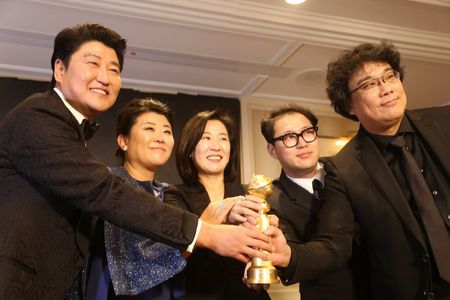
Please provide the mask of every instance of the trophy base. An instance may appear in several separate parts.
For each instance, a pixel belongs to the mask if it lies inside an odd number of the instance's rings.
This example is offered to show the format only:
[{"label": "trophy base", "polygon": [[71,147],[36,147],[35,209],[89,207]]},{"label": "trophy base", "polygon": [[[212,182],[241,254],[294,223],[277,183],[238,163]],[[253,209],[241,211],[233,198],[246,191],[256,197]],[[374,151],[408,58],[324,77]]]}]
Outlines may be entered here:
[{"label": "trophy base", "polygon": [[254,284],[275,284],[280,282],[280,281],[277,275],[276,269],[272,267],[273,268],[267,269],[269,268],[254,267],[250,267],[247,271],[247,283]]}]

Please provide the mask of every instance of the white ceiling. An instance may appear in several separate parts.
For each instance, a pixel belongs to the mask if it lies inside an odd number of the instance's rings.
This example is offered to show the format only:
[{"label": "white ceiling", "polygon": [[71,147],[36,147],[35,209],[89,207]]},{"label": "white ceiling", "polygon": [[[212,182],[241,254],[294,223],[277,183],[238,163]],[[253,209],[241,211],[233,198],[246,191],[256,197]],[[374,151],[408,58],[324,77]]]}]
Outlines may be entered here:
[{"label": "white ceiling", "polygon": [[56,0],[0,0],[0,76],[16,77],[48,81],[51,76],[50,61],[53,39],[56,33],[65,27],[86,22],[101,23],[117,31],[127,39],[129,47],[123,73],[123,87],[149,91],[176,93],[176,92],[233,97],[254,97],[260,99],[277,99],[285,101],[307,101],[313,103],[328,103],[324,89],[324,75],[328,61],[342,50],[362,42],[377,42],[381,39],[391,40],[402,52],[406,69],[405,86],[410,108],[450,104],[450,0],[307,0],[302,6],[289,6],[282,0]]}]

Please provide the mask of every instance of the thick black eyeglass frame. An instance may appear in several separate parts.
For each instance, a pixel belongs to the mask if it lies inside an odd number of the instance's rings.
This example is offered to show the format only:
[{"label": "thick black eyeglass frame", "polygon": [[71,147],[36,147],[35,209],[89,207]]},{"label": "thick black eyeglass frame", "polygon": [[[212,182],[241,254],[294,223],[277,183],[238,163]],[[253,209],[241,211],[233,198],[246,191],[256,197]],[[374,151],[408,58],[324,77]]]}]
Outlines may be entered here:
[{"label": "thick black eyeglass frame", "polygon": [[[272,144],[276,144],[274,143],[279,140],[283,142],[284,146],[288,148],[292,148],[298,145],[299,139],[300,136],[306,143],[311,143],[315,141],[318,137],[318,135],[317,133],[319,128],[317,127],[319,126],[313,126],[305,129],[299,133],[297,133],[291,132],[272,139]],[[295,135],[297,139],[295,145],[289,146],[286,145],[284,141],[284,138],[290,135]],[[312,129],[314,129],[315,133],[315,138],[312,140],[308,141],[303,137],[304,133]]]}]

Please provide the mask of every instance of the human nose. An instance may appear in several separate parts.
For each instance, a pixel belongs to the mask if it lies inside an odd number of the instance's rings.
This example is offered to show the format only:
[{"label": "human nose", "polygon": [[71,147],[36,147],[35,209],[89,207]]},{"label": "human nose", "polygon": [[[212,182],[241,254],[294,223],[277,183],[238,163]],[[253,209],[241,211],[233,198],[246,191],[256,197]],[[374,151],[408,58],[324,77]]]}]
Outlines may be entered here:
[{"label": "human nose", "polygon": [[210,141],[210,148],[214,150],[219,150],[221,146],[218,139],[216,138],[212,138]]},{"label": "human nose", "polygon": [[301,148],[307,146],[308,143],[305,140],[303,136],[304,135],[297,135],[297,143],[296,147],[299,148]]},{"label": "human nose", "polygon": [[383,86],[387,86],[389,84],[386,82],[386,78],[384,77],[380,77],[382,78],[378,78],[377,83],[377,84],[379,87]]},{"label": "human nose", "polygon": [[156,131],[153,138],[153,141],[160,143],[164,143],[165,141],[163,132]]},{"label": "human nose", "polygon": [[103,84],[104,85],[109,85],[110,81],[107,69],[105,68],[107,67],[103,67],[98,69],[97,77],[97,81]]},{"label": "human nose", "polygon": [[384,95],[389,94],[393,92],[392,87],[390,84],[386,83],[384,78],[379,78],[378,81],[377,86],[380,94]]}]

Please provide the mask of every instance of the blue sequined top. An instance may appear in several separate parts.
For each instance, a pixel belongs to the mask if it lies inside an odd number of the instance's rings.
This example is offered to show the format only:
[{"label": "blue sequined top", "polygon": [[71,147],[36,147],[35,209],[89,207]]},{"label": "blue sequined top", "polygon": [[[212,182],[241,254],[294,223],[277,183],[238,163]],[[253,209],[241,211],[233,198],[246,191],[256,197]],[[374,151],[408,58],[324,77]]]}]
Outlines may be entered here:
[{"label": "blue sequined top", "polygon": [[[116,295],[135,295],[154,287],[169,279],[184,269],[186,265],[186,261],[181,255],[180,251],[167,245],[163,244],[122,229],[105,221],[104,229],[106,253],[110,275],[114,289]],[[123,167],[111,167],[111,172],[120,176],[133,185],[141,189],[143,189],[155,194],[159,199],[163,199],[165,190],[169,184],[153,181],[138,181],[131,177]]]}]

